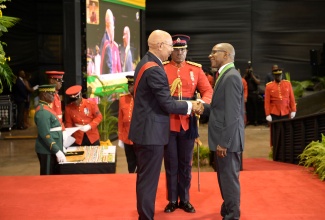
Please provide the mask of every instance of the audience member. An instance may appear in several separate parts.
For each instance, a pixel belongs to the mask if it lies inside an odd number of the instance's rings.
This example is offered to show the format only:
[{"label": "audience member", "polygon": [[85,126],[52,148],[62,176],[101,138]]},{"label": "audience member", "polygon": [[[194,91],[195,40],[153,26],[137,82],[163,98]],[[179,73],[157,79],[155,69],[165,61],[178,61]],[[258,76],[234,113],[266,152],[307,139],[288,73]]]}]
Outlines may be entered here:
[{"label": "audience member", "polygon": [[223,219],[240,219],[240,186],[239,175],[241,164],[241,156],[244,149],[244,101],[243,86],[241,77],[234,65],[235,50],[231,44],[225,43],[219,43],[214,46],[209,57],[212,67],[217,67],[220,73],[216,83],[212,100],[210,105],[204,104],[204,114],[209,114],[208,131],[208,142],[210,150],[215,151],[215,161],[219,187],[223,201],[220,212]]},{"label": "audience member", "polygon": [[244,79],[246,80],[248,87],[248,93],[246,105],[247,115],[247,124],[253,124],[256,126],[258,123],[258,98],[259,94],[258,85],[260,84],[260,80],[258,76],[257,76],[253,73],[253,69],[251,67],[246,69],[244,75]]},{"label": "audience member", "polygon": [[29,91],[28,91],[24,81],[25,77],[25,73],[24,70],[20,70],[18,73],[18,78],[17,76],[16,82],[13,87],[13,92],[15,103],[16,103],[17,111],[16,128],[20,130],[26,129],[27,127],[24,123],[24,117],[25,107],[26,105],[29,101]]},{"label": "audience member", "polygon": [[[31,87],[31,85],[29,81],[31,77],[30,73],[26,72],[28,73],[25,73],[24,83],[28,92],[27,101],[26,103],[25,101],[24,118],[24,125],[27,127],[29,127],[29,119],[30,103],[30,98],[31,94],[35,91],[33,87]],[[34,88],[36,89],[39,87],[37,86]]]},{"label": "audience member", "polygon": [[[189,193],[191,182],[191,176],[193,152],[194,144],[195,140],[198,136],[197,119],[194,114],[186,115],[170,114],[170,131],[168,144],[166,146],[164,152],[164,161],[167,185],[167,198],[169,202],[163,211],[167,213],[174,212],[176,208],[182,208],[185,212],[194,213],[195,209],[190,202],[190,197]],[[196,100],[195,93],[197,89],[200,93],[202,102],[210,104],[213,91],[211,86],[201,67],[201,64],[188,61],[185,61],[187,54],[188,41],[191,40],[189,36],[180,34],[172,36],[173,44],[173,50],[171,54],[171,61],[164,62],[164,68],[167,74],[168,82],[171,89],[171,94],[175,100]]]},{"label": "audience member", "polygon": [[96,53],[96,55],[94,57],[94,63],[95,69],[94,67],[95,75],[99,75],[101,74],[100,70],[101,66],[101,59],[100,50],[97,44],[95,47]]},{"label": "audience member", "polygon": [[79,85],[69,87],[66,91],[66,95],[69,96],[71,102],[66,106],[65,111],[65,127],[69,128],[70,127],[80,127],[80,130],[76,131],[72,136],[76,139],[74,145],[75,146],[96,146],[100,145],[100,137],[98,129],[98,126],[102,120],[102,116],[97,105],[94,101],[82,98],[81,91],[82,87]]},{"label": "audience member", "polygon": [[131,75],[125,76],[128,80],[128,87],[129,93],[123,94],[120,95],[119,101],[118,124],[118,132],[119,146],[124,148],[125,153],[127,161],[129,174],[130,173],[135,173],[136,171],[136,166],[137,162],[134,148],[133,143],[128,137],[132,115],[133,108],[134,104],[133,96],[134,88],[134,77]]},{"label": "audience member", "polygon": [[39,91],[39,105],[36,107],[35,112],[34,120],[37,128],[38,135],[35,144],[35,150],[37,154],[39,160],[40,166],[40,175],[58,174],[59,170],[58,163],[67,161],[63,152],[63,140],[62,127],[60,121],[55,112],[51,109],[51,103],[53,102],[55,91],[56,93],[55,85],[42,85],[38,87]]},{"label": "audience member", "polygon": [[142,220],[147,219],[154,220],[155,201],[157,189],[162,163],[164,151],[164,147],[168,142],[170,123],[169,114],[190,114],[192,109],[195,113],[200,113],[204,110],[202,103],[191,101],[176,101],[171,96],[167,77],[163,67],[162,61],[167,60],[173,50],[172,39],[169,33],[161,30],[155,30],[149,35],[148,42],[149,50],[140,61],[135,70],[134,105],[130,127],[129,138],[134,144],[137,161],[137,173],[136,188],[138,219]]},{"label": "audience member", "polygon": [[294,118],[296,114],[296,104],[294,95],[291,83],[287,80],[282,80],[282,69],[274,69],[272,72],[274,77],[274,81],[269,82],[266,86],[265,93],[265,98],[264,105],[265,109],[266,119],[269,122],[282,119]]}]

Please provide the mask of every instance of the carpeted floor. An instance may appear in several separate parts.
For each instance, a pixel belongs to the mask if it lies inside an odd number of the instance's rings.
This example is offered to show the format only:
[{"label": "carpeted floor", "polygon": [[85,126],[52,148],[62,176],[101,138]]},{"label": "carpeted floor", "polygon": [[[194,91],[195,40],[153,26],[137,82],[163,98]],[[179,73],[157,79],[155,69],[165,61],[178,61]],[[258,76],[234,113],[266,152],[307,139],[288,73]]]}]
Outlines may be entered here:
[{"label": "carpeted floor", "polygon": [[[90,175],[29,176],[0,176],[0,219],[7,220],[14,220],[21,219],[25,220],[66,219],[84,219],[88,220],[96,219],[133,220],[137,219],[135,191],[136,174],[94,174]],[[242,196],[241,201],[241,220],[259,220],[324,219],[323,211],[325,207],[325,183],[306,171],[305,168],[295,165],[276,162],[264,159],[244,159],[244,170],[240,174]],[[194,214],[190,214],[178,209],[173,213],[165,214],[163,210],[166,204],[165,175],[161,173],[157,195],[155,220],[169,220],[174,219],[183,220],[217,220],[222,219],[219,212],[219,208],[222,202],[217,182],[216,173],[212,172],[206,172],[200,173],[200,193],[198,189],[198,174],[193,172],[191,192],[191,202],[198,211]]]}]

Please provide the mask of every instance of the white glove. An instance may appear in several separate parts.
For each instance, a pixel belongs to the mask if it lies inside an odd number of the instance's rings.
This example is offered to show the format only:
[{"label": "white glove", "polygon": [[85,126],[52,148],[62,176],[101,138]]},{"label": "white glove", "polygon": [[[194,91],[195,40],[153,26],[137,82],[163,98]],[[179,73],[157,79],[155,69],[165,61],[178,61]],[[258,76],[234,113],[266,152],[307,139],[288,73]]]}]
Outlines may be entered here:
[{"label": "white glove", "polygon": [[122,148],[124,148],[124,143],[120,140],[118,140],[118,146]]},{"label": "white glove", "polygon": [[269,116],[266,116],[266,120],[269,122],[273,121],[272,120],[272,116],[271,115],[267,115]]},{"label": "white glove", "polygon": [[33,87],[33,89],[34,91],[38,89],[39,87],[39,85],[37,85]]},{"label": "white glove", "polygon": [[92,127],[88,124],[83,126],[80,128],[81,131],[86,132],[90,130],[91,128]]},{"label": "white glove", "polygon": [[59,150],[56,154],[57,160],[59,163],[66,162],[66,158],[63,152]]},{"label": "white glove", "polygon": [[292,112],[291,111],[290,116],[291,119],[295,117],[296,113],[297,112]]}]

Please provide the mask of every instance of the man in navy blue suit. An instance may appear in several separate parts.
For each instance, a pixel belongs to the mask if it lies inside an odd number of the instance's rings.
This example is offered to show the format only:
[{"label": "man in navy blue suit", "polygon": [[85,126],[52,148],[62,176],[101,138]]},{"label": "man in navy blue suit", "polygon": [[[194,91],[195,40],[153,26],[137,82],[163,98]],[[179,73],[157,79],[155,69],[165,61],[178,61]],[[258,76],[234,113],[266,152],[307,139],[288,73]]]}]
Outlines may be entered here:
[{"label": "man in navy blue suit", "polygon": [[173,50],[172,39],[169,33],[161,30],[155,30],[150,35],[148,39],[149,50],[136,67],[134,76],[135,80],[134,89],[134,105],[129,134],[129,138],[134,144],[137,160],[137,176],[136,185],[137,207],[139,216],[139,220],[150,220],[154,219],[155,201],[157,189],[162,163],[164,151],[164,146],[168,143],[170,124],[169,113],[188,115],[193,111],[200,114],[203,110],[203,105],[195,101],[176,101],[171,96],[167,77],[162,62],[167,60]]}]

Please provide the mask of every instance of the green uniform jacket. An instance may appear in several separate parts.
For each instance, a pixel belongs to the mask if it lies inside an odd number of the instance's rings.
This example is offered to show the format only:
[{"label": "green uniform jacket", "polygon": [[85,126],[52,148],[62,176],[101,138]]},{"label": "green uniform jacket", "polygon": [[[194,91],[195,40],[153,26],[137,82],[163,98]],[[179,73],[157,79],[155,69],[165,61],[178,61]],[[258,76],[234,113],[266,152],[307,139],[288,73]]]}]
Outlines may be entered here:
[{"label": "green uniform jacket", "polygon": [[56,154],[59,150],[63,151],[63,139],[62,130],[56,131],[50,131],[51,128],[61,127],[61,123],[53,110],[44,102],[40,102],[40,104],[36,107],[36,111],[34,119],[36,125],[38,129],[38,134],[35,145],[35,149],[36,153],[45,154]]}]

